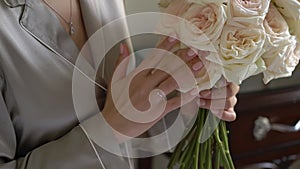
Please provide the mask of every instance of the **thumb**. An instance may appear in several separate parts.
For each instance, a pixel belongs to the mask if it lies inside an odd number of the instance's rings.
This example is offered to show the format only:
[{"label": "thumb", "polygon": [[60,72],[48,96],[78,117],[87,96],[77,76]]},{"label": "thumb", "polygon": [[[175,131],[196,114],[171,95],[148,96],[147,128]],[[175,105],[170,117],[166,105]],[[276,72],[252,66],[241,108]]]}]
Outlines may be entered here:
[{"label": "thumb", "polygon": [[129,56],[129,50],[126,44],[125,43],[121,43],[119,48],[119,52],[120,54],[116,62],[116,66],[114,72],[114,79],[118,81],[119,80],[120,80],[126,76],[126,74],[129,62],[130,57]]}]

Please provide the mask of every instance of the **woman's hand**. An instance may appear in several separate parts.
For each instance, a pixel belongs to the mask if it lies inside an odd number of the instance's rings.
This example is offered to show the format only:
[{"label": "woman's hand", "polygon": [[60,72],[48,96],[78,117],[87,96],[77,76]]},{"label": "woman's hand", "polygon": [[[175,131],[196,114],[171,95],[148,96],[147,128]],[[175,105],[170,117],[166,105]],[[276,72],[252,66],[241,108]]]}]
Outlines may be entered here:
[{"label": "woman's hand", "polygon": [[[129,60],[129,51],[126,45],[121,44],[120,49],[120,55],[117,64],[117,68],[113,79],[108,91],[105,105],[102,113],[107,122],[118,132],[130,137],[135,137],[145,132],[161,119],[168,113],[195,99],[197,92],[193,90],[167,100],[166,95],[170,94],[178,89],[178,83],[167,73],[159,70],[147,69],[142,69],[143,65],[157,65],[163,56],[156,55],[145,61],[130,74],[126,76],[126,72]],[[201,107],[205,108],[209,108],[217,115],[225,120],[234,120],[235,116],[233,108],[236,102],[235,94],[237,93],[239,87],[232,84],[229,84],[218,90],[228,90],[228,94],[225,98],[227,103],[225,108],[215,107],[211,108],[210,106],[212,101],[220,100],[224,100],[224,97],[215,98],[215,94],[213,98],[209,94],[199,98]],[[196,74],[203,69],[203,64],[194,52],[190,49],[180,49],[174,53],[181,58],[183,62],[180,64],[171,65],[173,70],[177,70],[186,65]],[[169,51],[179,42],[175,39],[170,37],[163,40],[156,48]],[[185,74],[179,74],[177,77],[181,79],[186,79]],[[209,52],[199,52],[198,55],[206,56]],[[214,92],[217,90],[213,89],[208,91],[202,92],[200,96],[208,92]],[[223,116],[219,115],[224,112]],[[130,88],[126,88],[127,84]],[[205,106],[201,104],[205,102]],[[164,105],[161,103],[167,103]]]},{"label": "woman's hand", "polygon": [[[120,49],[120,55],[117,64],[117,68],[115,71],[111,84],[109,87],[105,105],[102,113],[107,122],[118,132],[130,137],[136,137],[148,130],[168,113],[182,106],[182,105],[191,101],[196,97],[189,92],[172,98],[167,100],[166,96],[178,88],[176,81],[172,79],[168,73],[158,70],[144,68],[150,65],[154,67],[158,64],[163,56],[158,56],[163,53],[157,52],[159,53],[154,52],[155,56],[144,60],[133,72],[126,76],[126,72],[129,60],[129,51],[126,45],[121,44]],[[176,65],[172,65],[175,70],[179,69],[186,64],[193,66],[200,63],[200,60],[195,60],[192,58],[197,58],[195,53],[188,50],[178,50],[177,52],[185,61],[180,64],[180,62]],[[163,51],[170,51],[179,42],[175,39],[170,37],[163,40],[157,47]],[[196,72],[202,68],[200,67],[194,70]],[[125,88],[128,84],[129,88]],[[180,77],[185,75],[179,75]]]},{"label": "woman's hand", "polygon": [[210,109],[212,113],[223,120],[228,121],[234,121],[236,118],[236,114],[234,110],[234,106],[236,105],[237,101],[236,94],[237,94],[239,90],[239,86],[232,83],[226,83],[226,84],[219,88],[214,88],[209,90],[201,91],[200,94],[200,98],[197,103],[198,103],[199,107],[203,108]]}]

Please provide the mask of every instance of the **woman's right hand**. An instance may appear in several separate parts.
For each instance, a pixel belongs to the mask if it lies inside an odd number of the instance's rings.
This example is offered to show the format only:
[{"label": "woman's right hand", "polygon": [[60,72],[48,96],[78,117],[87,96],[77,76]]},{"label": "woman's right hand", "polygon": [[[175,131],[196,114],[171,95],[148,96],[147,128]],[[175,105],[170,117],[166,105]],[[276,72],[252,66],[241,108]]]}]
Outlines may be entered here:
[{"label": "woman's right hand", "polygon": [[[117,64],[114,76],[108,90],[108,92],[104,108],[102,112],[103,116],[113,129],[129,137],[136,137],[148,130],[168,113],[193,100],[198,93],[192,90],[179,96],[171,97],[173,98],[167,100],[165,96],[176,90],[178,86],[177,82],[168,74],[162,71],[155,69],[155,72],[152,68],[143,70],[143,65],[150,65],[155,66],[163,56],[152,56],[152,58],[143,60],[145,61],[128,75],[126,75],[127,68],[129,61],[129,50],[125,44],[120,44],[120,55]],[[178,64],[172,65],[172,69],[179,70],[183,65],[188,65],[194,74],[200,71],[203,67],[202,63],[195,53],[190,49],[180,49],[174,53],[183,60],[182,65]],[[156,48],[166,51],[171,51],[178,42],[178,41],[171,37],[167,37]],[[179,79],[185,79],[186,74],[178,74]],[[207,55],[207,52],[199,52],[203,55]],[[128,84],[129,88],[125,88]],[[149,97],[151,101],[149,103]],[[165,106],[161,103],[165,103]]]},{"label": "woman's right hand", "polygon": [[[126,45],[121,44],[120,49],[120,55],[116,65],[117,69],[115,71],[111,84],[108,88],[108,92],[104,108],[102,112],[103,116],[113,129],[120,133],[129,137],[136,137],[145,132],[170,112],[190,102],[195,99],[200,99],[195,102],[205,103],[205,105],[200,104],[197,106],[208,109],[211,109],[214,114],[224,120],[231,121],[235,119],[236,115],[234,111],[234,107],[237,102],[236,95],[239,90],[239,86],[228,83],[218,90],[212,89],[200,92],[196,89],[192,89],[187,92],[167,99],[166,95],[183,88],[179,87],[180,82],[185,84],[188,83],[195,83],[194,79],[196,75],[201,74],[206,71],[199,57],[206,57],[209,52],[197,51],[197,54],[190,49],[178,49],[171,58],[167,52],[155,52],[147,58],[134,70],[128,75],[126,75],[129,58],[129,51]],[[178,44],[177,40],[170,37],[163,40],[156,48],[162,51],[170,51]],[[171,74],[152,68],[162,64],[165,70],[171,70]],[[214,102],[219,104],[211,104]],[[226,95],[221,94],[226,92]],[[179,63],[177,59],[181,61]],[[188,70],[186,73],[186,67]]]}]

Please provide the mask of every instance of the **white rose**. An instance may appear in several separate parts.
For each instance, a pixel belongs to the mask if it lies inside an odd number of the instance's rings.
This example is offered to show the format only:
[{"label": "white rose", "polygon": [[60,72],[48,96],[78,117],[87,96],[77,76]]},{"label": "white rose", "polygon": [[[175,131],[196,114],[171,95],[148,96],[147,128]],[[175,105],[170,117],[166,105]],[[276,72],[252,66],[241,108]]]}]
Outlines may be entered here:
[{"label": "white rose", "polygon": [[266,31],[269,43],[266,46],[267,51],[262,57],[266,65],[267,69],[264,73],[264,83],[267,83],[273,79],[290,76],[292,75],[292,72],[295,68],[299,61],[299,55],[297,52],[297,41],[295,37],[290,35],[289,29],[289,25],[278,10],[275,6],[271,4],[270,7],[269,12],[266,17],[264,22],[264,26]]},{"label": "white rose", "polygon": [[283,77],[287,77],[292,75],[292,73],[299,62],[299,58],[294,52],[296,45],[297,42],[294,36],[291,36],[289,40],[284,44],[278,47],[268,51],[264,54],[263,58],[267,67],[267,70],[263,72],[264,76],[264,83],[267,83],[273,79],[275,79]]},{"label": "white rose", "polygon": [[278,9],[283,15],[284,17],[293,19],[298,20],[300,19],[300,2],[297,0],[272,0],[272,1]]},{"label": "white rose", "polygon": [[[204,66],[204,69],[197,75],[196,76],[197,85],[199,90],[200,91],[213,88],[221,78],[223,73],[222,70],[223,70],[221,65],[215,63],[208,60],[204,57],[200,57],[201,60]],[[211,53],[211,55],[215,55],[218,53]]]},{"label": "white rose", "polygon": [[227,3],[227,0],[187,0],[188,2],[200,4],[203,5],[201,4],[213,3],[218,4]]},{"label": "white rose", "polygon": [[[181,18],[177,18],[168,16],[163,17],[159,23],[157,28],[157,32],[169,35],[176,33],[176,35],[183,44],[181,47],[191,47],[195,49],[209,51],[212,53],[217,53],[215,44],[217,44],[219,40],[222,30],[227,18],[226,15],[225,4],[206,3],[208,4],[189,3],[184,0],[173,0],[167,8],[162,11],[166,12],[166,13],[180,17]],[[204,58],[200,58],[203,62],[205,66],[206,70],[197,76],[197,82],[199,82],[199,88],[200,90],[212,88],[215,84],[220,78],[222,74],[222,70],[218,64],[210,62]]]},{"label": "white rose", "polygon": [[270,2],[270,0],[233,0],[229,0],[229,4],[230,16],[233,17],[247,17],[258,16],[262,16],[264,17],[268,11]]},{"label": "white rose", "polygon": [[226,16],[225,5],[221,4],[217,4],[211,3],[201,5],[193,3],[188,3],[183,0],[175,0],[163,11],[169,14],[178,16],[178,18],[165,15],[160,21],[157,27],[157,33],[171,35],[175,33],[178,38],[186,45],[200,50],[212,51],[216,51],[214,46],[217,42],[221,34],[222,30],[227,18]]},{"label": "white rose", "polygon": [[188,10],[182,15],[183,20],[181,20],[180,24],[177,30],[179,39],[187,43],[186,45],[197,49],[209,51],[216,51],[216,50],[213,44],[216,44],[219,39],[222,32],[223,27],[225,24],[227,18],[225,10],[225,6],[222,4],[209,3],[201,5],[197,4],[192,4]]},{"label": "white rose", "polygon": [[289,26],[289,30],[291,34],[296,36],[298,41],[300,41],[300,20],[295,20],[290,18],[286,18],[286,22],[287,22]]},{"label": "white rose", "polygon": [[290,33],[297,36],[298,41],[300,41],[300,2],[297,0],[273,0],[272,3],[273,1],[275,5],[288,23],[290,29]]},{"label": "white rose", "polygon": [[275,6],[272,4],[271,3],[270,7],[263,24],[266,32],[268,41],[267,42],[265,47],[268,51],[269,48],[272,48],[280,46],[280,44],[285,43],[290,39],[289,27],[287,23]]},{"label": "white rose", "polygon": [[265,68],[263,60],[261,58],[262,53],[264,52],[263,47],[265,42],[266,36],[265,32],[263,29],[240,27],[230,25],[226,25],[223,30],[220,41],[220,58],[213,55],[208,56],[208,59],[213,62],[217,63],[223,66],[224,70],[223,74],[226,79],[230,82],[237,84],[241,84],[243,80],[247,79],[249,77],[262,72]]},{"label": "white rose", "polygon": [[159,20],[159,21],[156,26],[156,33],[159,34],[170,35],[175,36],[175,34],[177,34],[176,30],[180,21],[181,20],[182,20],[181,16],[186,12],[191,5],[191,3],[188,3],[184,0],[172,0],[167,6],[166,8],[161,9],[161,12],[166,13],[165,15],[161,15],[161,17]]}]

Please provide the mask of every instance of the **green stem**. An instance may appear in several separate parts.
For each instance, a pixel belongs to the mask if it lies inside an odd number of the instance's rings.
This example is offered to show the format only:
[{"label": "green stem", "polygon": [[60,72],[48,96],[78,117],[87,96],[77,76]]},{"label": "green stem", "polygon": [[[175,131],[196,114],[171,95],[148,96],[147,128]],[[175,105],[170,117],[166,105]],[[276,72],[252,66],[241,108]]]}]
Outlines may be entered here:
[{"label": "green stem", "polygon": [[193,140],[189,146],[188,152],[183,159],[183,161],[181,163],[186,165],[187,166],[192,163],[192,159],[194,153],[195,154],[194,150],[195,151],[194,147],[196,146],[197,142],[196,138],[195,140],[194,138]]},{"label": "green stem", "polygon": [[205,163],[206,157],[205,159],[206,154],[205,150],[206,144],[205,143],[207,142],[203,143],[200,145],[200,169],[205,168]]},{"label": "green stem", "polygon": [[207,150],[207,155],[208,153],[207,158],[207,162],[206,160],[207,164],[207,169],[211,169],[212,167],[212,162],[211,164],[212,158],[211,154],[212,156],[212,138],[211,137],[206,141],[208,142],[207,147],[208,145]]},{"label": "green stem", "polygon": [[227,159],[225,148],[221,140],[220,141],[219,132],[219,127],[217,127],[215,133],[215,138],[217,146],[217,147],[220,151],[222,153],[220,153],[223,160],[222,161],[224,165],[225,169],[231,169],[230,166],[230,165]]},{"label": "green stem", "polygon": [[221,131],[221,136],[223,143],[224,141],[225,149],[228,150],[229,150],[228,135],[225,121],[221,121],[220,123]]},{"label": "green stem", "polygon": [[201,129],[203,128],[205,117],[205,111],[204,109],[200,109],[198,116],[198,120],[197,121],[198,125],[197,134],[196,141],[197,139],[195,152],[194,163],[194,169],[198,169],[199,163],[200,146],[201,133]]},{"label": "green stem", "polygon": [[197,127],[197,123],[195,123],[192,127],[192,128],[189,132],[180,142],[176,147],[174,152],[172,154],[171,159],[168,165],[168,169],[173,169],[174,166],[178,161],[181,156],[186,150],[186,143],[190,141],[188,140],[192,140],[194,133],[195,128]]},{"label": "green stem", "polygon": [[[179,162],[181,165],[184,161],[185,157],[189,154],[192,149],[191,148],[192,146],[190,142],[188,142],[188,144],[183,151],[183,152],[180,158]],[[191,140],[192,141],[192,145],[193,143],[195,139]]]},{"label": "green stem", "polygon": [[180,142],[176,147],[173,153],[170,161],[168,165],[168,169],[173,169],[174,165],[175,165],[179,158],[183,147],[185,143],[184,142]]},{"label": "green stem", "polygon": [[180,165],[180,169],[212,169],[212,165],[213,157],[214,155],[214,168],[219,169],[222,165],[226,169],[234,169],[234,165],[230,154],[228,140],[228,135],[226,127],[226,123],[222,120],[221,122],[215,131],[213,136],[211,136],[205,143],[200,143],[201,137],[201,131],[203,127],[208,114],[208,110],[200,109],[198,113],[196,121],[191,130],[183,140],[179,143],[174,152],[167,169],[173,169],[173,165],[174,167],[177,161]]},{"label": "green stem", "polygon": [[221,138],[224,144],[225,148],[226,157],[230,167],[230,169],[234,169],[234,166],[230,153],[228,139],[226,124],[223,120],[220,125],[221,129]]},{"label": "green stem", "polygon": [[186,157],[184,161],[184,165],[185,164],[187,169],[188,169],[191,164],[193,164],[193,158],[195,153],[195,149],[197,142],[195,141],[191,147],[192,147],[190,152]]},{"label": "green stem", "polygon": [[200,145],[197,141],[196,147],[196,151],[195,155],[194,159],[195,157],[194,164],[194,169],[198,169],[199,161],[199,155],[200,149]]},{"label": "green stem", "polygon": [[215,147],[215,168],[218,169],[220,168],[220,150],[216,145]]},{"label": "green stem", "polygon": [[[201,143],[200,148],[200,167],[201,169],[205,169],[207,168],[206,166],[207,162],[206,164],[207,148],[207,141],[203,143]],[[203,110],[201,119],[203,120],[202,127],[203,128],[205,122],[208,114],[208,110],[204,109]],[[202,136],[198,137],[198,141],[200,145],[200,143],[201,137]]]}]

